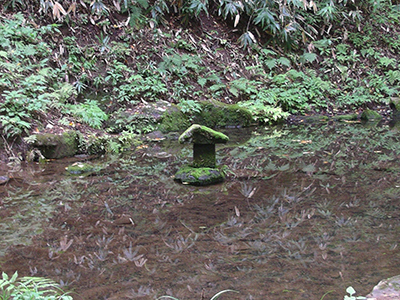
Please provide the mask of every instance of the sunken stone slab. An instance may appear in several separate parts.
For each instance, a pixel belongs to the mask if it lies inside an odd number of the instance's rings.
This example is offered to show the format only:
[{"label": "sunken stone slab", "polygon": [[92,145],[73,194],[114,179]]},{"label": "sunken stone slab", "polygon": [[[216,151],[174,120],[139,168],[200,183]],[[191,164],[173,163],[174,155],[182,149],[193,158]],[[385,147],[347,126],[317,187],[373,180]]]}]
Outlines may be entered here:
[{"label": "sunken stone slab", "polygon": [[380,281],[377,286],[374,287],[372,292],[368,295],[367,295],[365,299],[370,300],[396,300],[400,299],[400,275],[399,275]]},{"label": "sunken stone slab", "polygon": [[187,184],[197,186],[202,186],[220,183],[224,181],[225,177],[223,173],[219,169],[213,168],[205,168],[207,167],[198,168],[190,166],[185,166],[180,169],[176,174],[174,180],[183,184]]},{"label": "sunken stone slab", "polygon": [[49,133],[37,134],[30,137],[33,142],[30,142],[31,146],[37,148],[40,152],[43,157],[47,159],[57,159],[65,157],[70,157],[75,155],[78,151],[79,143],[79,139],[78,132],[74,131],[66,131],[60,135],[56,134]]},{"label": "sunken stone slab", "polygon": [[216,155],[215,144],[220,143],[225,143],[230,139],[222,133],[216,131],[205,126],[194,124],[185,131],[179,138],[180,143],[193,143],[193,161],[192,165],[183,167],[175,174],[175,180],[184,184],[199,185],[208,185],[223,182],[225,177],[223,173],[216,167]]}]

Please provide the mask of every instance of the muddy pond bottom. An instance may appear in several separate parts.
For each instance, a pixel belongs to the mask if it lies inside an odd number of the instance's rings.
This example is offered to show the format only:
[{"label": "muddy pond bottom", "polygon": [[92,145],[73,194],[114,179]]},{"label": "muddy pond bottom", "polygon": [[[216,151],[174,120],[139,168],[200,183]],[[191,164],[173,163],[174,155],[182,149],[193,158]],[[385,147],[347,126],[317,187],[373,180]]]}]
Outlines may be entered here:
[{"label": "muddy pond bottom", "polygon": [[400,187],[399,172],[400,141],[396,130],[388,127],[334,124],[334,125],[291,127],[286,126],[268,129],[226,130],[225,134],[235,137],[228,144],[217,147],[217,163],[227,166],[225,183],[200,188],[174,183],[173,176],[180,166],[191,162],[190,148],[173,141],[153,142],[121,156],[89,159],[84,162],[96,165],[96,171],[86,176],[70,176],[64,169],[79,158],[57,161],[42,165],[22,165],[1,171],[12,175],[12,179],[0,187],[0,200],[1,270],[10,274],[16,271],[22,276],[39,276],[51,278],[62,284],[66,290],[72,290],[74,299],[155,299],[166,294],[181,299],[209,299],[218,292],[229,289],[237,291],[224,293],[219,299],[343,299],[347,286],[353,286],[359,295],[367,295],[381,279],[400,274],[400,255],[398,237],[400,233],[399,210]]}]

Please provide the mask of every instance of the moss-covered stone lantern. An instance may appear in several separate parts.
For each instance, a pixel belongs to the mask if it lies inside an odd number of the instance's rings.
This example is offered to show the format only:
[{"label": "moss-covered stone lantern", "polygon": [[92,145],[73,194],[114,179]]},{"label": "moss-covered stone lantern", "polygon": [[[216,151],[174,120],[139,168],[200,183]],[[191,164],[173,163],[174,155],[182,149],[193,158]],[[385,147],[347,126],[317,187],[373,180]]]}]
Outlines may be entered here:
[{"label": "moss-covered stone lantern", "polygon": [[193,161],[192,165],[183,167],[175,174],[175,180],[186,184],[199,185],[205,185],[222,182],[224,179],[224,174],[217,168],[216,161],[216,154],[215,145],[218,143],[226,143],[229,139],[229,137],[222,133],[202,125],[194,124],[185,131],[179,138],[180,143],[193,143]]}]

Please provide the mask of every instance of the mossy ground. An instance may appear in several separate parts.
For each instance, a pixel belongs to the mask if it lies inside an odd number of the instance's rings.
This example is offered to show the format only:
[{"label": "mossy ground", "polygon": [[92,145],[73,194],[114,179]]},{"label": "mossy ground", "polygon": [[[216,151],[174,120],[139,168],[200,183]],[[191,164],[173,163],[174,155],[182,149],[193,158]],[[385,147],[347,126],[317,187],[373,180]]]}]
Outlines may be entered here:
[{"label": "mossy ground", "polygon": [[201,101],[200,104],[201,110],[198,112],[192,111],[194,112],[183,113],[176,105],[166,111],[163,115],[159,128],[162,132],[175,131],[182,131],[187,129],[192,124],[198,124],[213,128],[236,127],[246,127],[255,124],[251,113],[246,109],[234,104],[227,104],[217,101]]}]

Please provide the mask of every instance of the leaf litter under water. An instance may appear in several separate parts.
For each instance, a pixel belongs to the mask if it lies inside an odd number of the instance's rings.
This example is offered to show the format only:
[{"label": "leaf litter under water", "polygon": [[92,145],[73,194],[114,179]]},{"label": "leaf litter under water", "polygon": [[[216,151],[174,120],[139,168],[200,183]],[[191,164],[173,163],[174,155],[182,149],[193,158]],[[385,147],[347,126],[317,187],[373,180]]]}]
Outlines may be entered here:
[{"label": "leaf litter under water", "polygon": [[[84,179],[53,176],[50,190],[44,181],[40,186],[28,187],[8,193],[5,209],[18,208],[25,214],[9,214],[15,218],[3,218],[1,226],[21,224],[27,233],[30,222],[39,228],[44,228],[37,221],[51,218],[51,224],[34,243],[35,259],[28,259],[30,269],[44,270],[75,288],[83,297],[90,286],[102,286],[112,294],[112,287],[107,288],[108,276],[113,273],[113,283],[124,294],[124,287],[129,286],[128,295],[144,286],[158,296],[170,287],[179,298],[190,298],[195,290],[205,289],[211,294],[228,286],[251,298],[287,299],[288,291],[293,299],[307,291],[317,299],[329,290],[336,290],[325,297],[342,298],[346,287],[363,278],[364,285],[356,288],[361,293],[367,292],[378,281],[390,273],[392,261],[399,257],[396,232],[399,226],[395,221],[398,216],[396,185],[399,179],[394,158],[400,155],[400,144],[396,135],[390,134],[390,127],[383,130],[364,130],[338,126],[333,133],[328,126],[293,130],[284,129],[286,134],[279,135],[267,130],[250,138],[243,146],[228,145],[216,153],[222,163],[237,170],[254,171],[252,178],[229,176],[223,185],[198,188],[176,184],[171,179],[173,172],[187,156],[186,150],[164,149],[175,153],[167,162],[143,155],[151,146],[108,163],[101,174]],[[113,223],[115,216],[130,215],[135,221],[135,227]],[[42,257],[40,249],[45,244],[58,251],[49,262],[48,248]],[[230,155],[232,148],[241,154],[240,158]],[[300,143],[295,140],[312,140],[312,143]],[[383,270],[373,275],[369,269]],[[41,209],[32,210],[37,204],[41,204]],[[21,253],[30,258],[30,251]],[[206,282],[214,282],[210,288]],[[367,256],[369,263],[363,264]]]}]

